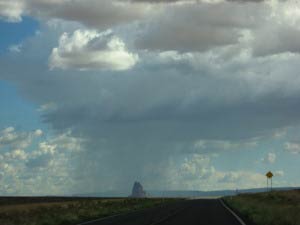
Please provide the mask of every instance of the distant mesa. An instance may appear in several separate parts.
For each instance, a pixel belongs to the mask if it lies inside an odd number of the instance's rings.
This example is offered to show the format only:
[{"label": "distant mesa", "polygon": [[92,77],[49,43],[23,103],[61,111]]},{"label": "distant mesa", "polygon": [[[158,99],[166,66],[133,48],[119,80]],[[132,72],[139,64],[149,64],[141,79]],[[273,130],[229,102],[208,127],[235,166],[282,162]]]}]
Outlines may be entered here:
[{"label": "distant mesa", "polygon": [[144,189],[143,190],[143,186],[138,182],[135,182],[132,189],[132,194],[128,197],[137,198],[143,198],[147,197],[147,195]]}]

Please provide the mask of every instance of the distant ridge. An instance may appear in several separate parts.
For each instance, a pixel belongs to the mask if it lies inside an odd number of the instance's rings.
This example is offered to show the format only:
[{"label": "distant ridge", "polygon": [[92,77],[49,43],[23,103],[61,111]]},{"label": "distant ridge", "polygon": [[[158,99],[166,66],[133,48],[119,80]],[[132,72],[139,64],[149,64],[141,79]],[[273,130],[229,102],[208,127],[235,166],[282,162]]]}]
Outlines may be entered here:
[{"label": "distant ridge", "polygon": [[[182,190],[176,191],[177,190],[167,191],[163,191],[149,190],[148,193],[151,197],[212,197],[225,196],[229,196],[238,194],[243,193],[254,193],[265,192],[268,190],[265,188],[255,188],[251,189],[231,190],[226,190],[206,191],[186,191]],[[299,187],[276,187],[278,188],[273,188],[273,190],[288,190],[299,189]]]},{"label": "distant ridge", "polygon": [[[241,193],[254,193],[265,192],[268,190],[265,188],[255,188],[251,189],[231,190],[227,190],[205,191],[200,191],[178,190],[169,190],[165,191],[159,190],[148,190],[147,193],[147,197],[211,197],[226,196],[235,195]],[[83,197],[128,197],[129,193],[125,191],[108,191],[107,192],[89,193],[79,194],[75,194],[72,196]],[[273,188],[273,190],[287,190],[300,189],[300,187],[275,187],[277,188]]]}]

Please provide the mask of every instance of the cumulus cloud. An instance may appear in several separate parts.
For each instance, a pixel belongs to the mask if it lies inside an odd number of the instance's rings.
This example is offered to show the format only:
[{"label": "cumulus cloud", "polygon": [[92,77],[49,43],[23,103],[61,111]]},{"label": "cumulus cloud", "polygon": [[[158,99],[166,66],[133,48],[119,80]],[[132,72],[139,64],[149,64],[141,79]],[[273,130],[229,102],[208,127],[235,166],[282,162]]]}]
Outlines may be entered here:
[{"label": "cumulus cloud", "polygon": [[25,148],[29,146],[33,140],[34,138],[39,137],[44,133],[39,129],[36,130],[32,132],[17,132],[14,127],[9,127],[0,131],[0,148],[5,148],[9,147],[16,148]]},{"label": "cumulus cloud", "polygon": [[50,63],[49,65],[51,69],[57,68],[66,69],[71,69],[88,70],[92,69],[107,70],[115,70],[119,71],[124,70],[128,70],[136,64],[138,60],[138,55],[128,52],[126,49],[125,43],[119,38],[111,34],[111,31],[101,33],[91,30],[77,30],[70,36],[65,32],[60,38],[58,47],[53,49],[50,58]]},{"label": "cumulus cloud", "polygon": [[275,163],[276,159],[276,154],[274,153],[268,153],[263,159],[262,157],[262,162],[271,164]]},{"label": "cumulus cloud", "polygon": [[280,170],[277,171],[276,172],[275,170],[274,175],[280,177],[284,176],[285,172],[284,174],[284,171]]},{"label": "cumulus cloud", "polygon": [[82,150],[84,141],[82,138],[72,136],[70,131],[67,132],[63,133],[60,135],[55,136],[57,137],[50,139],[52,140],[48,142],[53,146],[55,146],[54,148],[62,149],[66,151],[73,152],[79,152]]},{"label": "cumulus cloud", "polygon": [[27,155],[25,151],[21,149],[17,149],[15,150],[14,150],[10,152],[6,152],[5,155],[5,159],[7,160],[12,159],[25,160],[27,159]]},{"label": "cumulus cloud", "polygon": [[51,111],[56,109],[57,107],[55,103],[51,102],[43,104],[36,110],[41,113],[42,113]]},{"label": "cumulus cloud", "polygon": [[9,47],[9,51],[13,53],[20,53],[22,49],[22,45],[20,44],[16,44],[18,45],[12,45]]},{"label": "cumulus cloud", "polygon": [[[211,160],[210,156],[203,154],[192,154],[179,161],[171,160],[166,167],[163,172],[159,173],[163,175],[162,183],[170,189],[176,190],[180,189],[191,190],[212,190],[244,188],[263,187],[265,184],[265,176],[262,174],[254,171],[234,170],[224,171],[216,169]],[[161,167],[155,168],[150,168],[154,171]]]},{"label": "cumulus cloud", "polygon": [[195,154],[190,157],[185,159],[184,161],[179,168],[180,174],[180,176],[183,176],[184,178],[191,177],[199,177],[200,179],[204,179],[212,175],[215,171],[214,166],[213,168],[210,164],[210,159],[209,157],[204,155],[199,155]]},{"label": "cumulus cloud", "polygon": [[292,153],[293,154],[300,154],[300,143],[296,142],[286,142],[284,145],[284,149],[288,152]]},{"label": "cumulus cloud", "polygon": [[281,128],[283,129],[276,130],[273,134],[273,138],[278,139],[280,139],[286,136],[287,134],[288,129],[286,128]]},{"label": "cumulus cloud", "polygon": [[[0,189],[1,195],[33,195],[49,193],[50,194],[63,194],[66,189],[70,193],[72,188],[71,183],[73,179],[73,173],[74,169],[70,161],[75,157],[81,157],[81,153],[83,140],[70,135],[70,132],[61,133],[53,137],[48,137],[47,140],[41,138],[42,132],[39,128],[33,132],[27,131],[21,131],[9,126],[8,128],[2,130],[0,137],[1,142],[0,149],[0,162],[1,180],[6,185],[1,185]],[[26,145],[20,145],[20,139],[25,139],[27,139]],[[21,148],[16,148],[16,146],[23,147]]]},{"label": "cumulus cloud", "polygon": [[218,140],[199,140],[194,143],[194,149],[203,152],[207,152],[233,150],[247,148],[252,148],[256,146],[257,145],[257,141],[256,140],[238,141]]},{"label": "cumulus cloud", "polygon": [[224,185],[225,182],[226,186],[231,188],[234,189],[238,188],[239,189],[241,188],[264,187],[265,177],[263,174],[257,172],[249,171],[245,171],[241,170],[243,171],[237,171],[219,172],[218,177],[219,175],[219,179],[218,181]]},{"label": "cumulus cloud", "polygon": [[6,20],[10,22],[18,22],[22,20],[22,18],[21,17],[24,10],[24,3],[23,1],[15,0],[8,0],[10,1],[5,0],[1,0],[0,3],[0,18],[4,18]]}]

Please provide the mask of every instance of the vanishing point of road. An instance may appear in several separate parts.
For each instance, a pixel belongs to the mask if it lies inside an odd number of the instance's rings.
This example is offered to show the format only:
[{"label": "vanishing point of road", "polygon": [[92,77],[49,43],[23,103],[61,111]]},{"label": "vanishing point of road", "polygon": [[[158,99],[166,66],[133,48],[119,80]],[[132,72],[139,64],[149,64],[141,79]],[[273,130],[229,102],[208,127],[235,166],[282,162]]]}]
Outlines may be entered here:
[{"label": "vanishing point of road", "polygon": [[153,208],[149,209],[142,210],[130,213],[117,216],[110,217],[81,224],[82,225],[244,225],[243,221],[239,221],[222,203],[220,199],[197,199],[195,200],[187,200],[174,203],[167,204]]}]

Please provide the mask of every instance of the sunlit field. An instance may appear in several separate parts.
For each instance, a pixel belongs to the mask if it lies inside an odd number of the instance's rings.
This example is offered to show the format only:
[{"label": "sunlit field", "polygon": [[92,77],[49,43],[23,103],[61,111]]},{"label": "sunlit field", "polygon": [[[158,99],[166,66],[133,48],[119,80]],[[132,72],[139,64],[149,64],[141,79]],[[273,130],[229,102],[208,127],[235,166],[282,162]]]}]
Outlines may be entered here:
[{"label": "sunlit field", "polygon": [[253,221],[258,225],[296,225],[300,224],[300,190],[293,190],[291,191],[274,191],[266,193],[250,194],[244,194],[233,197],[225,197],[226,201],[231,207],[239,212]]}]

